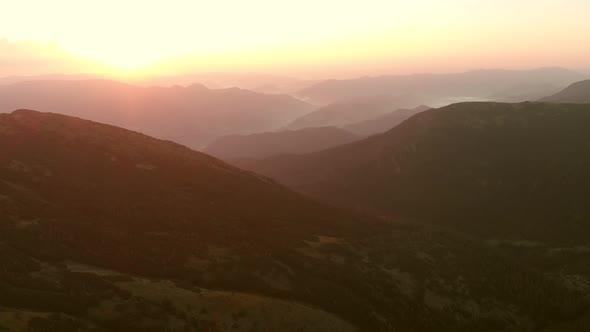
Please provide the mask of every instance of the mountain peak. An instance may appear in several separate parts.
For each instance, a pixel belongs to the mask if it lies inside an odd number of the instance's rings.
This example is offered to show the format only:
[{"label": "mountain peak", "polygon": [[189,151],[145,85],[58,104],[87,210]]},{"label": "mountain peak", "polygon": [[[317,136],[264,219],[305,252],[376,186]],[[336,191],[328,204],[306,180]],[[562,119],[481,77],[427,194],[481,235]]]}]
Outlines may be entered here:
[{"label": "mountain peak", "polygon": [[11,131],[16,133],[16,128],[19,128],[20,130],[24,130],[24,128],[36,128],[40,129],[42,127],[47,131],[50,127],[43,123],[51,122],[54,119],[67,117],[59,114],[57,114],[40,112],[35,110],[27,109],[19,109],[7,114],[0,114],[0,125],[3,124],[7,127],[9,126],[13,127]]},{"label": "mountain peak", "polygon": [[18,109],[10,113],[13,116],[37,116],[43,113],[41,113],[41,112],[29,109]]},{"label": "mountain peak", "polygon": [[206,91],[211,90],[208,87],[203,84],[199,83],[194,83],[188,86],[187,85],[187,89],[200,90]]},{"label": "mountain peak", "polygon": [[104,135],[105,131],[101,128],[116,128],[116,127],[104,124],[100,124],[92,121],[56,113],[44,112],[28,109],[19,109],[7,114],[0,114],[0,125],[11,127],[14,133],[17,129],[22,132],[33,133],[46,132],[44,133],[52,132],[53,134],[62,136],[67,134],[78,133],[84,136],[91,136],[92,130],[85,131],[81,129],[91,124],[95,124]]}]

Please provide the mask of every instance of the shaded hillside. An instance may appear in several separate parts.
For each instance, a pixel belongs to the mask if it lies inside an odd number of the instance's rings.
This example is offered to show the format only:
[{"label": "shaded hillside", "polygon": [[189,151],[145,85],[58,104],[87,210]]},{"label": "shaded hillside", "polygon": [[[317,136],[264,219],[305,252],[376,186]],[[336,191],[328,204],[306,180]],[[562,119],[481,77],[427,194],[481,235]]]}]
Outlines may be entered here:
[{"label": "shaded hillside", "polygon": [[412,109],[400,109],[383,115],[376,118],[364,121],[346,126],[345,129],[359,136],[369,136],[387,131],[393,128],[412,116],[430,109],[430,107],[422,105]]},{"label": "shaded hillside", "polygon": [[313,152],[352,142],[359,138],[348,131],[334,127],[317,127],[290,131],[292,130],[246,135],[234,135],[222,137],[218,139],[204,149],[203,152],[225,160],[233,159],[248,158],[259,159],[281,154],[299,154]]},{"label": "shaded hillside", "polygon": [[375,97],[360,98],[337,102],[320,108],[293,121],[287,128],[292,129],[298,129],[310,127],[317,127],[332,126],[341,127],[374,118],[400,108],[416,106],[419,102],[415,97],[411,96],[392,97],[390,96],[373,96]]},{"label": "shaded hillside", "polygon": [[[188,226],[202,236],[212,236],[207,241],[231,242],[235,236],[267,237],[274,232],[295,235],[296,230],[285,231],[285,226],[291,224],[290,217],[298,221],[298,230],[310,227],[317,230],[338,225],[344,227],[346,223],[340,216],[330,221],[320,215],[338,216],[335,211],[318,208],[318,204],[266,179],[228,165],[217,159],[168,141],[161,141],[141,134],[102,124],[61,115],[24,110],[0,115],[0,159],[3,188],[23,193],[22,187],[30,188],[35,194],[30,201],[39,203],[43,202],[37,211],[44,211],[42,207],[60,212],[59,217],[84,217],[88,223],[96,222],[93,231],[95,235],[112,227],[140,228],[144,232],[150,232],[151,227],[163,227],[178,231]],[[255,209],[250,201],[253,194],[262,202],[267,201],[274,209]],[[213,236],[216,232],[230,228],[234,230],[226,233],[227,239],[220,239]],[[311,221],[308,211],[316,208],[315,216],[319,219]],[[116,224],[116,220],[127,220],[124,224]],[[77,219],[79,226],[86,222]],[[188,220],[189,216],[198,219]]]},{"label": "shaded hillside", "polygon": [[[349,323],[363,331],[488,331],[492,329],[544,328],[578,318],[587,306],[582,297],[555,281],[469,239],[416,227],[388,224],[318,204],[267,179],[230,166],[218,160],[170,142],[157,140],[134,132],[70,117],[23,110],[0,116],[0,304],[3,308],[0,325],[13,324],[40,331],[49,327],[63,331],[97,330],[120,331],[140,330],[153,331],[243,331],[299,328],[303,330],[351,330]],[[295,325],[286,324],[281,317],[297,320]]]},{"label": "shaded hillside", "polygon": [[413,117],[384,134],[344,146],[307,155],[278,157],[243,165],[297,189],[329,202],[366,209],[382,214],[443,225],[487,237],[503,237],[526,240],[585,242],[590,232],[590,208],[585,198],[590,192],[590,176],[587,170],[590,165],[589,141],[590,105],[526,103],[516,104],[481,103],[463,103],[425,112]]},{"label": "shaded hillside", "polygon": [[483,70],[452,74],[433,74],[395,75],[372,77],[344,80],[328,80],[299,91],[298,96],[316,103],[330,103],[355,98],[379,95],[399,96],[407,94],[419,96],[421,100],[416,104],[424,104],[437,107],[463,101],[489,100],[518,102],[538,99],[549,91],[557,91],[570,84],[588,77],[587,75],[559,68],[543,68],[527,71],[495,70]]},{"label": "shaded hillside", "polygon": [[147,88],[106,80],[30,81],[0,87],[0,112],[9,112],[15,109],[28,108],[86,118],[139,131],[160,138],[172,140],[195,148],[200,147],[219,136],[234,134],[258,132],[277,129],[311,110],[311,106],[288,96],[282,95],[265,95],[235,88],[231,89],[212,90],[198,84],[185,87],[174,86],[169,88],[151,87]]},{"label": "shaded hillside", "polygon": [[541,102],[564,103],[590,103],[590,80],[584,80],[586,81],[577,82],[569,86],[560,92],[556,94],[542,99]]}]

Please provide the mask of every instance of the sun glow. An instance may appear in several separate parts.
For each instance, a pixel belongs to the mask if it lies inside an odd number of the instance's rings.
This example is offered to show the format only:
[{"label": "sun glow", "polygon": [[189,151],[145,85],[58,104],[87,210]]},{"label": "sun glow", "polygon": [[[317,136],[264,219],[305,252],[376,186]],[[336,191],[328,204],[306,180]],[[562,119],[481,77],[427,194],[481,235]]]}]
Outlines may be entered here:
[{"label": "sun glow", "polygon": [[408,1],[392,0],[343,1],[339,0],[267,0],[235,1],[175,0],[162,1],[114,0],[92,1],[70,0],[0,0],[0,38],[54,43],[67,51],[61,57],[79,63],[78,67],[118,75],[142,75],[205,70],[261,70],[279,68],[300,72],[302,68],[378,68],[389,67],[399,71],[447,70],[462,66],[477,67],[483,62],[489,66],[561,64],[568,61],[578,66],[590,65],[590,35],[580,32],[590,30],[586,15],[590,10],[590,2],[578,0],[554,0],[492,1],[451,0],[447,1],[427,0]]}]

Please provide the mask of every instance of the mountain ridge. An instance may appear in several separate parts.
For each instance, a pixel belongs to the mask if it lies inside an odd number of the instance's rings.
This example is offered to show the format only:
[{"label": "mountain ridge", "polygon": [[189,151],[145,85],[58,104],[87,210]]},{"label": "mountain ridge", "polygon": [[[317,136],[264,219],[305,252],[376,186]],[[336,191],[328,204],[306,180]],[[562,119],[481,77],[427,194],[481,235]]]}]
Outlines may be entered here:
[{"label": "mountain ridge", "polygon": [[541,102],[564,103],[590,103],[590,80],[585,80],[578,82],[574,83],[567,87],[563,90],[554,95],[546,97],[540,100]]},{"label": "mountain ridge", "polygon": [[393,128],[412,116],[432,108],[422,105],[412,109],[399,109],[372,119],[367,120],[346,126],[345,129],[361,136],[369,136],[385,132]]},{"label": "mountain ridge", "polygon": [[[492,98],[496,101],[520,102],[528,100],[536,100],[546,95],[550,91],[557,91],[570,84],[588,77],[587,75],[562,68],[539,68],[531,70],[517,70],[493,69],[445,74],[388,75],[342,80],[330,80],[321,82],[301,90],[297,95],[304,99],[323,104],[354,98],[378,95],[402,96],[407,94],[414,95],[420,98],[416,105],[423,104],[439,107],[463,101],[488,100]],[[521,91],[529,90],[526,95],[514,97],[511,88],[516,86]]]},{"label": "mountain ridge", "polygon": [[394,97],[385,95],[356,98],[335,102],[321,107],[296,119],[287,126],[286,129],[300,129],[310,127],[314,127],[331,126],[342,127],[363,121],[372,119],[403,107],[415,107],[419,102],[415,96],[407,95]]},{"label": "mountain ridge", "polygon": [[312,127],[295,130],[288,130],[273,132],[244,135],[233,135],[221,137],[201,151],[224,160],[248,158],[258,159],[280,154],[299,154],[312,152],[326,149],[335,146],[352,142],[360,138],[346,130],[335,127]]},{"label": "mountain ridge", "polygon": [[[580,242],[584,237],[585,226],[575,220],[589,212],[578,198],[565,202],[563,197],[582,197],[576,193],[590,188],[578,164],[586,163],[582,142],[588,139],[584,126],[590,113],[587,105],[530,103],[513,104],[493,103],[463,103],[424,112],[414,116],[387,132],[361,141],[319,152],[297,156],[285,156],[244,163],[239,165],[275,179],[293,188],[319,199],[339,205],[371,210],[376,213],[456,227],[457,229],[487,236],[504,236],[535,240],[569,240]],[[554,190],[533,190],[531,186],[546,185],[553,182]],[[559,230],[549,231],[556,219],[563,220]],[[580,160],[570,158],[576,146],[580,151]],[[574,177],[581,182],[574,186],[571,181]],[[502,215],[503,211],[513,211],[511,216]],[[557,190],[562,194],[551,198]],[[519,225],[518,216],[523,217]]]},{"label": "mountain ridge", "polygon": [[312,106],[286,95],[267,95],[235,88],[212,90],[200,84],[194,84],[188,87],[141,87],[126,83],[109,80],[94,79],[94,80],[48,81],[30,81],[0,86],[0,112],[9,112],[15,109],[24,108],[38,109],[67,115],[78,116],[143,132],[152,136],[171,140],[197,148],[216,137],[228,134],[257,132],[276,129],[282,127],[294,118],[311,110]]}]

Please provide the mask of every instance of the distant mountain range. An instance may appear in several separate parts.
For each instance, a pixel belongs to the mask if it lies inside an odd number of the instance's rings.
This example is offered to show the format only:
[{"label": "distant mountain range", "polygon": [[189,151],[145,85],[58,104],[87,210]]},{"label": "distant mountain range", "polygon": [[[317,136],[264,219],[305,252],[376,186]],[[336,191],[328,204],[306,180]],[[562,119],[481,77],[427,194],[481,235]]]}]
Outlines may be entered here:
[{"label": "distant mountain range", "polygon": [[361,141],[319,152],[295,156],[279,156],[260,161],[244,162],[242,166],[271,177],[295,189],[327,202],[383,215],[434,224],[489,238],[565,243],[585,243],[590,232],[590,207],[584,198],[590,193],[590,150],[587,143],[590,139],[590,105],[527,103],[513,104],[491,103],[463,103],[420,113],[387,132]]},{"label": "distant mountain range", "polygon": [[165,76],[156,76],[134,82],[143,85],[165,86],[184,85],[182,86],[198,83],[202,84],[210,88],[220,89],[236,87],[262,93],[277,94],[292,94],[299,90],[318,82],[319,81],[305,80],[287,76],[269,74],[252,72],[250,73],[219,73],[214,72],[210,73],[201,73],[181,75]]},{"label": "distant mountain range", "polygon": [[233,135],[221,137],[205,148],[203,152],[225,160],[247,158],[259,159],[281,154],[299,154],[313,152],[352,142],[359,139],[359,137],[345,130],[335,127],[316,127],[297,130],[289,130],[247,135]]},{"label": "distant mountain range", "polygon": [[273,130],[283,127],[294,119],[312,110],[312,106],[286,95],[266,95],[236,88],[216,90],[212,90],[197,84],[186,87],[143,87],[107,80],[52,80],[48,81],[32,81],[0,86],[0,112],[8,112],[20,108],[30,108],[82,117],[139,131],[156,137],[175,141],[196,148],[201,147],[218,137],[230,134],[243,134]]},{"label": "distant mountain range", "polygon": [[349,125],[343,128],[359,136],[369,136],[387,131],[393,128],[412,116],[430,109],[430,107],[422,105],[411,109],[399,109],[372,119]]},{"label": "distant mountain range", "polygon": [[[295,130],[286,130],[246,135],[230,135],[219,138],[202,150],[204,152],[222,159],[234,162],[245,162],[237,159],[258,159],[271,157],[284,154],[304,154],[323,150],[353,142],[365,137],[385,132],[393,128],[412,116],[419,113],[431,109],[426,106],[420,106],[413,109],[401,109],[390,112],[372,119],[348,125],[343,128],[335,127],[311,127]],[[351,108],[352,112],[359,111],[359,117],[364,117],[369,114],[361,114],[364,109]],[[338,115],[334,113],[334,119],[338,119]],[[313,111],[310,115],[316,116]]]},{"label": "distant mountain range", "polygon": [[386,95],[395,97],[411,95],[418,99],[418,103],[409,107],[423,104],[438,107],[462,101],[483,101],[488,100],[514,102],[537,100],[552,93],[556,92],[574,82],[589,78],[589,75],[559,68],[543,68],[532,70],[483,70],[452,74],[432,74],[392,75],[344,80],[327,80],[303,89],[298,92],[298,96],[313,103],[326,104],[352,99]]},{"label": "distant mountain range", "polygon": [[586,80],[584,81],[576,82],[558,93],[554,95],[541,99],[542,102],[563,103],[590,103],[590,80]]},{"label": "distant mountain range", "polygon": [[[12,330],[63,331],[380,331],[423,332],[517,330],[524,326],[545,332],[581,319],[588,308],[581,293],[554,278],[527,266],[519,255],[507,254],[466,237],[412,225],[388,222],[318,203],[262,176],[232,167],[214,158],[179,145],[112,126],[61,115],[22,110],[0,115],[0,282],[1,328]],[[565,228],[573,218],[583,224],[584,214],[578,203],[587,197],[582,189],[578,200],[566,195],[569,181],[579,180],[583,190],[586,177],[575,178],[586,164],[559,161],[568,154],[584,161],[575,145],[558,154],[554,148],[586,135],[576,126],[590,114],[585,109],[562,106],[553,112],[547,105],[459,105],[444,111],[430,111],[417,116],[384,135],[328,152],[317,170],[300,169],[311,183],[328,183],[343,174],[350,178],[332,194],[338,199],[358,190],[358,203],[367,202],[361,195],[368,194],[377,199],[374,207],[395,206],[396,199],[411,204],[399,211],[408,213],[420,207],[425,217],[440,212],[455,216],[453,208],[463,206],[468,189],[476,189],[468,199],[477,204],[462,211],[466,217],[484,214],[490,206],[479,201],[501,191],[506,197],[495,201],[506,215],[516,221],[531,200],[540,203],[535,217],[567,202],[572,214],[561,220]],[[539,180],[530,185],[554,188],[546,199],[524,190],[512,192],[532,178]],[[533,140],[539,141],[540,156],[527,161],[518,157]],[[356,182],[362,176],[384,190],[370,193]],[[407,196],[381,196],[396,190],[394,183],[407,190]],[[568,136],[556,140],[557,129],[568,123]],[[563,169],[547,180],[537,177],[553,169]],[[499,147],[508,147],[504,163],[491,163],[504,153]],[[532,138],[514,141],[528,136],[515,134],[525,128]],[[413,181],[411,174],[424,176],[424,182]],[[456,156],[452,151],[468,153],[458,158],[438,158]],[[487,136],[499,130],[508,136]],[[475,170],[489,170],[484,179]],[[500,181],[506,177],[517,181],[513,184]],[[450,201],[450,211],[439,206]],[[425,185],[436,179],[438,187]],[[450,191],[456,196],[439,196]],[[350,153],[348,160],[339,151]],[[535,134],[542,126],[544,135]],[[453,149],[449,143],[462,143]]]},{"label": "distant mountain range", "polygon": [[[285,76],[253,72],[249,73],[233,73],[212,72],[208,73],[185,74],[165,76],[127,77],[120,77],[116,80],[129,84],[147,87],[158,86],[163,87],[184,86],[188,86],[196,84],[201,84],[213,89],[225,89],[235,87],[261,93],[276,94],[292,94],[306,87],[319,82],[318,80],[306,80]],[[47,74],[43,75],[13,76],[0,77],[0,85],[24,82],[46,80],[77,80],[108,79],[108,76],[96,74]]]},{"label": "distant mountain range", "polygon": [[290,123],[286,128],[293,129],[298,129],[310,127],[319,127],[330,126],[343,127],[367,120],[370,120],[400,108],[411,107],[416,107],[419,103],[415,97],[411,96],[394,97],[388,96],[373,96],[358,98],[334,103],[319,108],[308,114],[304,115]]}]

